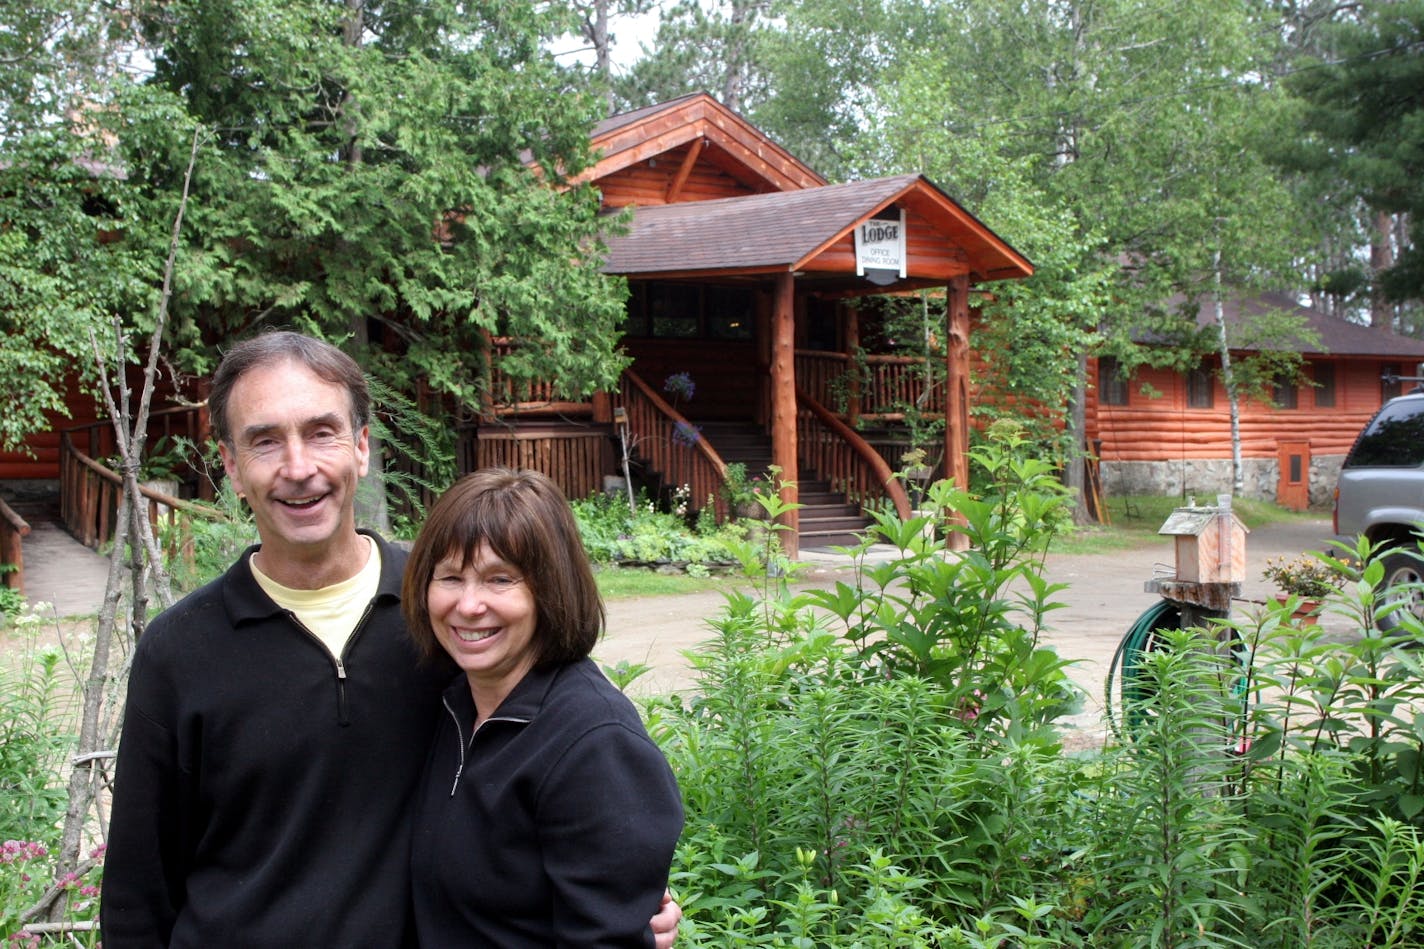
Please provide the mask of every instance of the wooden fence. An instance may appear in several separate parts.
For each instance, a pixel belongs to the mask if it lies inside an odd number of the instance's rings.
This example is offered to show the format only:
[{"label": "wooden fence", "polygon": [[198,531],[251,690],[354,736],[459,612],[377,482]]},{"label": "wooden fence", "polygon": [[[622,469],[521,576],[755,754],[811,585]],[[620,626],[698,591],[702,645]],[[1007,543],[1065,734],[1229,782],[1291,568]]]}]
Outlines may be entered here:
[{"label": "wooden fence", "polygon": [[11,568],[0,570],[0,584],[23,594],[24,588],[24,577],[23,538],[30,533],[30,525],[0,498],[0,567]]},{"label": "wooden fence", "polygon": [[943,416],[946,390],[942,381],[927,380],[926,361],[923,357],[884,355],[863,355],[864,373],[858,372],[855,359],[847,354],[799,349],[795,355],[795,370],[798,388],[839,417],[872,421],[896,421],[904,419],[906,407],[912,406],[928,417]]},{"label": "wooden fence", "polygon": [[[76,447],[70,432],[62,436],[60,461],[61,517],[69,533],[86,546],[96,549],[113,538],[120,495],[123,489],[123,478]],[[147,502],[150,523],[157,534],[162,524],[176,526],[174,549],[187,546],[186,516],[220,520],[225,516],[212,509],[140,484],[139,493]]]},{"label": "wooden fence", "polygon": [[495,466],[536,469],[546,474],[563,488],[567,496],[573,499],[585,497],[602,490],[604,473],[613,469],[611,440],[607,426],[594,426],[584,429],[554,428],[504,428],[494,423],[480,427],[476,449],[477,459],[476,468]]}]

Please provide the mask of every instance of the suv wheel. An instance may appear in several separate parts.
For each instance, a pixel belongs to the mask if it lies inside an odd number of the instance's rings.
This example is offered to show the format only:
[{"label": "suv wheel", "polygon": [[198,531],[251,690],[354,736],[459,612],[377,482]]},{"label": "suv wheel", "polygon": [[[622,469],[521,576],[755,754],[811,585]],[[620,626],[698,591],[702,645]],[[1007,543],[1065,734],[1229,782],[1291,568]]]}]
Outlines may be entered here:
[{"label": "suv wheel", "polygon": [[[1392,551],[1381,558],[1385,571],[1383,582],[1383,602],[1387,604],[1403,600],[1406,604],[1390,614],[1379,619],[1376,624],[1383,633],[1395,632],[1405,621],[1405,614],[1412,614],[1417,623],[1424,623],[1424,567],[1418,555],[1404,551]],[[1399,588],[1405,584],[1410,584],[1408,588]]]}]

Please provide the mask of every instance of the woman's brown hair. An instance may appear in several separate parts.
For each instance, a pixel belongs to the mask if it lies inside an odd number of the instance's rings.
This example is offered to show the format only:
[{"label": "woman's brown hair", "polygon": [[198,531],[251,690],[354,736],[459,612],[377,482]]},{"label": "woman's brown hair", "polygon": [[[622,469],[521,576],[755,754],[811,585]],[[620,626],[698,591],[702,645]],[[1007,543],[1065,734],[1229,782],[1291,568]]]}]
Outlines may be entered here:
[{"label": "woman's brown hair", "polygon": [[439,650],[428,611],[427,591],[437,565],[447,557],[458,557],[463,570],[481,543],[520,572],[536,603],[536,623],[532,646],[538,665],[573,661],[589,656],[605,625],[605,611],[571,508],[561,491],[546,475],[533,471],[495,467],[482,469],[460,479],[434,504],[413,546],[403,579],[402,608],[410,636],[424,655],[435,656]]}]

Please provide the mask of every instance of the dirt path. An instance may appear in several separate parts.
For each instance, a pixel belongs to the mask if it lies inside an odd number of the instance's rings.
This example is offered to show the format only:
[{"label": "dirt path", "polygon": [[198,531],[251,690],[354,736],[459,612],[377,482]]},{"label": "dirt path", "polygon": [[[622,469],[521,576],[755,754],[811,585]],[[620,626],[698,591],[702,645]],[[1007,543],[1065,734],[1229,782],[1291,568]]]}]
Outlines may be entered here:
[{"label": "dirt path", "polygon": [[[1073,664],[1069,674],[1089,696],[1082,712],[1065,724],[1083,731],[1080,740],[1090,742],[1103,732],[1103,684],[1114,653],[1124,634],[1143,612],[1160,600],[1157,594],[1144,591],[1146,581],[1171,572],[1174,557],[1172,540],[1168,538],[1136,550],[1084,555],[1050,555],[1044,571],[1049,580],[1070,585],[1055,598],[1067,605],[1049,615],[1050,628],[1044,640]],[[683,653],[711,637],[708,620],[721,612],[725,599],[716,592],[609,602],[609,635],[595,652],[602,663],[645,663],[653,668],[629,690],[640,695],[691,691],[696,687]],[[1241,597],[1233,611],[1260,609],[1273,591],[1260,574],[1268,557],[1326,549],[1331,533],[1329,520],[1323,518],[1267,525],[1252,532],[1247,539],[1247,569]],[[829,583],[847,567],[830,559],[816,563],[807,579]]]}]

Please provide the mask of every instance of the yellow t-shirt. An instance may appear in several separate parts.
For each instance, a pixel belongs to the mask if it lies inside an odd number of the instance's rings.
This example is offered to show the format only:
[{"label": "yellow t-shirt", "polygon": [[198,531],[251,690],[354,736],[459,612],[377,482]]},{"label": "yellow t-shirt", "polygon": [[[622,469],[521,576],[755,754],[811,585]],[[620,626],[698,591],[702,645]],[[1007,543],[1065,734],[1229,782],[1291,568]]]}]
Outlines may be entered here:
[{"label": "yellow t-shirt", "polygon": [[334,657],[339,658],[367,606],[375,596],[379,586],[381,560],[378,545],[369,537],[365,537],[370,545],[370,554],[364,567],[353,577],[333,585],[313,590],[301,590],[285,587],[264,574],[254,564],[250,563],[254,577],[265,592],[280,606],[293,612],[301,623],[323,642]]}]

